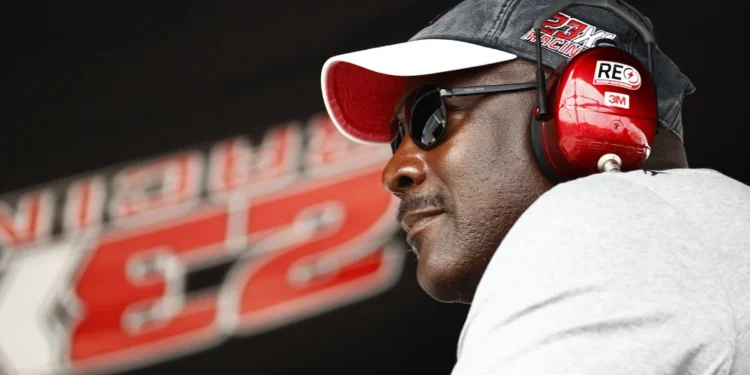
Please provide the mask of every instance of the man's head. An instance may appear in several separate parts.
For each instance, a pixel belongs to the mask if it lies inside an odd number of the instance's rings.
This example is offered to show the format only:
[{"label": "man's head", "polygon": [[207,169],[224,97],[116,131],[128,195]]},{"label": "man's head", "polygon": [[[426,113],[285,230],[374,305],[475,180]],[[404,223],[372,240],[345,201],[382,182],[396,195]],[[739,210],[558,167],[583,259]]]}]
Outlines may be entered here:
[{"label": "man's head", "polygon": [[[439,300],[469,302],[483,271],[500,242],[518,217],[535,199],[551,186],[536,167],[528,142],[530,117],[536,102],[536,91],[445,98],[449,126],[439,145],[427,151],[416,146],[409,136],[405,138],[383,171],[383,183],[389,191],[401,198],[399,215],[409,242],[418,258],[418,281],[430,295]],[[534,82],[534,63],[522,60],[406,80],[406,92],[428,81],[449,88],[527,82]]]},{"label": "man's head", "polygon": [[[407,134],[383,171],[383,182],[386,188],[401,199],[399,218],[418,259],[417,279],[428,294],[441,301],[471,302],[475,289],[492,255],[517,219],[538,197],[552,186],[539,170],[531,150],[530,126],[537,99],[537,90],[444,98],[447,121],[445,133],[433,148],[419,147]],[[425,83],[433,83],[442,88],[453,88],[535,82],[534,43],[527,39],[535,16],[549,4],[548,0],[494,1],[466,0],[406,43],[332,58],[323,69],[323,89],[327,107],[335,123],[344,134],[360,142],[388,143],[395,133],[389,122],[395,109],[400,109],[396,116],[403,117],[402,99]],[[612,15],[575,6],[569,13],[557,15],[558,29],[548,29],[543,54],[547,70],[566,62],[565,54],[588,48],[587,44],[597,37],[619,38],[637,55],[640,50],[635,33]],[[683,95],[692,91],[692,85],[660,51],[656,50],[656,74],[668,74],[679,79],[665,86],[657,76],[660,125],[664,128],[655,139],[647,168],[659,169],[686,166],[681,140],[680,106]]]}]

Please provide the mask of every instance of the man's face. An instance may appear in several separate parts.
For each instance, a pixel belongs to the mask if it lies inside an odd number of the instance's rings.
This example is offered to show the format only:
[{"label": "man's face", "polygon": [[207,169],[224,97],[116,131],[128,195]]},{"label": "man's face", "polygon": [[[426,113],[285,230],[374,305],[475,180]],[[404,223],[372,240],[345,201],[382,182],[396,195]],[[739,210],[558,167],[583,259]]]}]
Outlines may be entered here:
[{"label": "man's face", "polygon": [[[383,171],[382,180],[386,188],[401,199],[399,215],[409,242],[418,258],[417,277],[422,289],[439,301],[470,303],[482,274],[496,249],[512,225],[531,203],[551,186],[538,170],[529,145],[529,126],[536,100],[536,90],[522,92],[445,98],[448,120],[446,133],[439,145],[428,151],[418,148],[407,135]],[[527,61],[518,60],[512,62],[467,70],[411,79],[407,81],[403,97],[426,82],[435,83],[444,88],[529,82],[534,82],[535,65]]]}]

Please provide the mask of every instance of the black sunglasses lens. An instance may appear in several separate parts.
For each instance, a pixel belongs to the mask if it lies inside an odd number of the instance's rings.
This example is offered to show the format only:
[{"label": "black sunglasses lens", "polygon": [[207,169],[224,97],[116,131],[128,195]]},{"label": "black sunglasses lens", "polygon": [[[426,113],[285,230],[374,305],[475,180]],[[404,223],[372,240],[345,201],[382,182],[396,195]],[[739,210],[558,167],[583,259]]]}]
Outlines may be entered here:
[{"label": "black sunglasses lens", "polygon": [[441,139],[447,124],[445,111],[439,91],[436,86],[434,89],[424,94],[416,100],[412,108],[409,125],[411,134],[413,138],[419,145],[422,148],[428,149],[434,147]]}]

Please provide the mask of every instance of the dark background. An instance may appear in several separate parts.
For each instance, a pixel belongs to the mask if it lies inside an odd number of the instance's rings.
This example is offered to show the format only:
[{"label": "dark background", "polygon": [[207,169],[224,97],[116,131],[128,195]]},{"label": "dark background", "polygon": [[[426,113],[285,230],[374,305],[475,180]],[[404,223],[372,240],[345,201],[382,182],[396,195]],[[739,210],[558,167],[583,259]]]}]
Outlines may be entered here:
[{"label": "dark background", "polygon": [[[10,191],[239,134],[257,137],[268,127],[290,119],[304,119],[324,109],[320,93],[320,70],[325,60],[333,55],[405,40],[421,28],[439,11],[455,3],[447,0],[309,1],[165,2],[42,2],[15,4],[3,12],[6,45],[4,77],[6,93],[2,114],[0,193]],[[243,339],[233,339],[218,347],[135,372],[142,374],[158,374],[212,371],[220,373],[373,373],[382,374],[413,373],[448,374],[455,359],[456,341],[468,307],[435,303],[422,293],[414,279],[414,261],[410,256],[400,285],[383,295],[272,332]],[[750,171],[746,165],[746,106],[741,95],[747,81],[740,27],[747,12],[725,1],[712,1],[709,5],[688,5],[684,2],[631,0],[633,4],[653,20],[661,48],[693,79],[698,91],[686,100],[684,111],[685,142],[691,167],[715,169],[750,184]]]}]

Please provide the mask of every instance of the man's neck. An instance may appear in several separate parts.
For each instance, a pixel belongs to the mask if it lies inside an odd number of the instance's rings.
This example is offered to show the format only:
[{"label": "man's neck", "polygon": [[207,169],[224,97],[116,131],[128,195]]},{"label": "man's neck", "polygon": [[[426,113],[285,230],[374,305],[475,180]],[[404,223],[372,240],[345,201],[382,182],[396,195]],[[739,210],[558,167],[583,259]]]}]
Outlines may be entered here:
[{"label": "man's neck", "polygon": [[670,131],[662,130],[655,136],[651,154],[642,169],[655,170],[663,170],[688,167],[688,163],[684,145],[678,136]]}]

